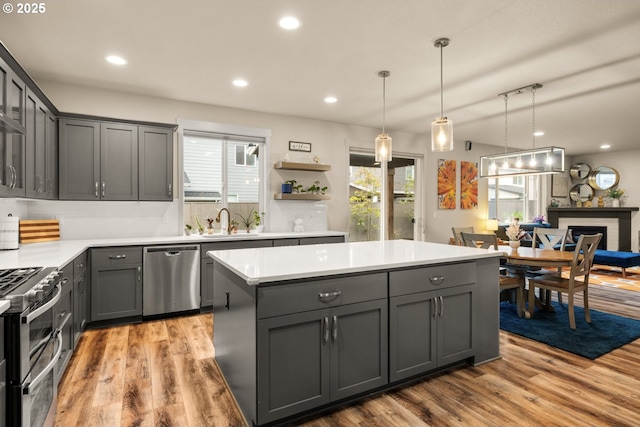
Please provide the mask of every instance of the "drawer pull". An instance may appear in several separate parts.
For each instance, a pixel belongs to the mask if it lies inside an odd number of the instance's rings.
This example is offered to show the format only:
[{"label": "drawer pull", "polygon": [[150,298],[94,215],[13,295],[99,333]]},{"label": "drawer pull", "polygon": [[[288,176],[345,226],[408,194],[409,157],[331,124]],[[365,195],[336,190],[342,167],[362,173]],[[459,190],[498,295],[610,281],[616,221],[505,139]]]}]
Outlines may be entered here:
[{"label": "drawer pull", "polygon": [[126,258],[126,254],[120,254],[118,255],[109,255],[109,259],[114,259],[119,260],[117,259],[122,259]]},{"label": "drawer pull", "polygon": [[335,291],[329,292],[321,292],[318,294],[320,299],[337,297],[341,295],[341,291],[339,290]]},{"label": "drawer pull", "polygon": [[225,301],[224,306],[226,310],[229,310],[230,308],[230,293],[227,291],[225,291]]},{"label": "drawer pull", "polygon": [[439,276],[433,276],[429,279],[432,284],[436,285],[440,285],[444,282],[445,278],[445,276],[441,275]]}]

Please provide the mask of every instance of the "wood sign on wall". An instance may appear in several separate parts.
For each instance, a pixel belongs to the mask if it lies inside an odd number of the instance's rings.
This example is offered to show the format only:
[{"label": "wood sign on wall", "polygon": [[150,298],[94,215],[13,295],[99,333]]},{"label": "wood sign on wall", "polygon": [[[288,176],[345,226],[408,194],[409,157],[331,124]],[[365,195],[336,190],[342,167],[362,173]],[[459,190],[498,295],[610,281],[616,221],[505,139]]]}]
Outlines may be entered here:
[{"label": "wood sign on wall", "polygon": [[461,161],[460,197],[461,209],[469,209],[478,208],[478,163],[474,162]]},{"label": "wood sign on wall", "polygon": [[438,209],[456,209],[456,160],[449,160],[439,159],[438,164],[438,182],[437,186],[438,198]]}]

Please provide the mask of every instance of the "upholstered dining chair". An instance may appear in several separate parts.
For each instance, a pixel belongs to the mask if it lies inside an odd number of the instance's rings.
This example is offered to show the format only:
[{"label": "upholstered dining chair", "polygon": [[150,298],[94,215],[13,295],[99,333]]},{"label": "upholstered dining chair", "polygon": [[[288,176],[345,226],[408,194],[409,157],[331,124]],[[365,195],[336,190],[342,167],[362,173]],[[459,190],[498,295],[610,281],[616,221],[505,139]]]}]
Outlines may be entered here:
[{"label": "upholstered dining chair", "polygon": [[457,245],[464,245],[464,242],[462,241],[461,234],[463,232],[470,233],[474,233],[474,229],[473,225],[468,227],[452,227],[452,230],[454,238],[454,243]]},{"label": "upholstered dining chair", "polygon": [[583,292],[584,309],[586,321],[591,324],[588,299],[588,283],[590,270],[594,259],[595,251],[603,234],[599,233],[594,235],[581,235],[576,245],[571,265],[569,278],[567,278],[553,274],[529,277],[528,281],[529,285],[528,301],[530,309],[529,313],[533,315],[535,303],[535,288],[551,291],[555,291],[568,294],[568,305],[569,321],[571,329],[576,329],[574,306],[574,295],[578,292]]},{"label": "upholstered dining chair", "polygon": [[[512,276],[508,274],[506,270],[501,269],[501,272],[506,274],[499,274],[500,292],[507,290],[516,289],[516,298],[517,312],[519,317],[523,317],[524,309],[524,276],[520,275],[516,275]],[[492,247],[497,250],[498,246],[497,236],[493,234],[470,233],[462,232],[461,235],[463,245],[472,247],[488,249]]]}]

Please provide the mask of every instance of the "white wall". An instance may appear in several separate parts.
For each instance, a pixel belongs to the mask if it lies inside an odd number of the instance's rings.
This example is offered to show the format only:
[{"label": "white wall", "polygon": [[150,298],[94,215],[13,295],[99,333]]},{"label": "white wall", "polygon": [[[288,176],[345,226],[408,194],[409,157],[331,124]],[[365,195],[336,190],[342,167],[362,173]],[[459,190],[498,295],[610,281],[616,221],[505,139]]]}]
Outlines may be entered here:
[{"label": "white wall", "polygon": [[[158,122],[177,123],[178,118],[268,129],[272,130],[268,160],[270,193],[278,192],[282,179],[291,179],[271,167],[275,161],[283,159],[288,152],[288,140],[312,142],[312,156],[319,156],[321,163],[332,164],[332,170],[325,173],[331,199],[327,203],[329,230],[345,231],[349,230],[348,187],[348,147],[371,149],[380,129],[244,110],[137,95],[39,80],[40,87],[60,111],[125,119]],[[106,202],[93,202],[31,201],[27,202],[28,209],[21,212],[35,218],[60,218],[62,238],[111,237],[149,235],[176,235],[182,232],[178,203]],[[487,215],[487,180],[479,180],[479,208],[463,211],[459,207],[455,210],[438,210],[436,191],[438,158],[458,160],[458,178],[461,160],[478,162],[481,155],[495,153],[497,148],[474,143],[471,151],[465,151],[463,141],[457,141],[455,151],[439,154],[431,153],[428,122],[422,135],[387,130],[393,137],[394,151],[422,155],[425,167],[422,180],[425,240],[446,243],[451,235],[451,227],[472,225],[479,230],[484,230],[484,221]],[[16,208],[15,202],[0,201],[0,213]]]}]

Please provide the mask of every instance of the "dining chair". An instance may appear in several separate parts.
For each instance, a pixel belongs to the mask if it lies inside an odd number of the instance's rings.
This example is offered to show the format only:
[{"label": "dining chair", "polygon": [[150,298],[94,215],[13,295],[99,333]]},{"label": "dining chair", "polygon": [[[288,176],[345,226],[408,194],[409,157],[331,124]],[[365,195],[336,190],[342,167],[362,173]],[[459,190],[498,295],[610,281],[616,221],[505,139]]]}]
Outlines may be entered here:
[{"label": "dining chair", "polygon": [[[569,231],[567,227],[566,229],[554,228],[536,227],[533,229],[532,244],[533,249],[537,247],[544,249],[554,249],[565,250],[565,247]],[[544,269],[530,270],[527,273],[527,277],[544,275],[549,274],[553,274],[553,271],[548,269],[542,268]],[[558,267],[556,271],[559,277],[562,273],[562,267]],[[562,305],[562,295],[559,291],[558,296],[558,300]],[[547,291],[545,301],[550,300],[550,292]]]},{"label": "dining chair", "polygon": [[468,227],[452,227],[453,237],[454,235],[454,241],[456,245],[464,245],[464,242],[462,241],[461,234],[462,232],[471,233],[475,233],[473,225]]},{"label": "dining chair", "polygon": [[[510,275],[506,269],[501,268],[499,276],[500,292],[507,290],[516,289],[516,298],[517,312],[519,317],[523,317],[524,311],[524,275]],[[497,236],[495,234],[473,233],[461,232],[461,238],[464,246],[487,249],[492,247],[497,250],[498,246]]]},{"label": "dining chair", "polygon": [[569,278],[564,277],[553,274],[529,277],[528,281],[529,285],[528,301],[530,309],[529,313],[533,316],[535,297],[535,288],[551,291],[555,291],[568,294],[568,305],[569,321],[571,329],[576,329],[574,306],[574,295],[578,292],[583,292],[584,310],[587,323],[591,323],[588,299],[588,285],[589,275],[596,249],[603,234],[599,233],[594,235],[581,235],[576,245],[571,265]]}]

